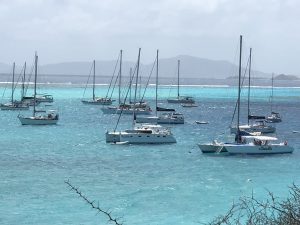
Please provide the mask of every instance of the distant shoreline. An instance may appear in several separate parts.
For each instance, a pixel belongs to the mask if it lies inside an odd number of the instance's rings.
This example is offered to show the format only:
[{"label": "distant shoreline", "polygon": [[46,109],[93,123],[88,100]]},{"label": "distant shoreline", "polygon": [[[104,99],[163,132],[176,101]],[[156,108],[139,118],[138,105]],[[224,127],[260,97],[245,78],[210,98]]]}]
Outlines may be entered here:
[{"label": "distant shoreline", "polygon": [[[74,85],[82,86],[87,84],[88,76],[86,75],[40,75],[38,82],[39,84],[48,85],[54,85],[59,86],[63,85],[67,86],[71,85],[76,86]],[[237,79],[233,79],[223,78],[224,79],[216,78],[186,78],[182,77],[180,80],[180,85],[185,86],[197,86],[201,87],[210,86],[218,86],[222,87],[231,86],[237,86]],[[300,87],[300,79],[296,80],[274,80],[274,87]],[[177,86],[177,77],[159,77],[159,86],[168,85],[168,86],[172,85]],[[262,79],[253,79],[250,86],[256,86],[271,87],[272,83],[270,78],[266,78]],[[98,76],[96,80],[97,85],[108,85],[111,81],[111,76]],[[7,83],[11,83],[11,74],[8,74],[0,76],[0,85]],[[122,81],[123,85],[128,85],[129,81],[129,76],[123,76]],[[143,75],[142,80],[142,84],[144,85],[147,83],[148,77]],[[152,76],[149,83],[151,85],[155,84],[155,76]],[[19,74],[16,74],[15,81],[20,81]],[[245,86],[247,86],[247,82],[244,81]],[[32,82],[33,77],[31,77],[31,84]],[[91,83],[91,78],[89,83]]]}]

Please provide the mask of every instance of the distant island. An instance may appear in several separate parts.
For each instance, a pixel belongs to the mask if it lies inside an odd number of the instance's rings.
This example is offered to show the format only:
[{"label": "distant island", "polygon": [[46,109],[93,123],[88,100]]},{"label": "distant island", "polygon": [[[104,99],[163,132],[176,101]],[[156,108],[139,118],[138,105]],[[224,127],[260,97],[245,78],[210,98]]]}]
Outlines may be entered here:
[{"label": "distant island", "polygon": [[[275,75],[274,80],[283,80],[287,81],[292,80],[300,80],[300,78],[298,76],[292,75],[291,75],[280,74],[276,76]],[[269,79],[272,79],[269,77],[254,77],[250,79],[256,80]],[[238,76],[230,76],[225,79],[231,80],[229,79],[238,79]]]},{"label": "distant island", "polygon": [[275,80],[299,80],[299,77],[295,76],[296,75],[291,75],[279,74],[279,75],[274,77]]}]

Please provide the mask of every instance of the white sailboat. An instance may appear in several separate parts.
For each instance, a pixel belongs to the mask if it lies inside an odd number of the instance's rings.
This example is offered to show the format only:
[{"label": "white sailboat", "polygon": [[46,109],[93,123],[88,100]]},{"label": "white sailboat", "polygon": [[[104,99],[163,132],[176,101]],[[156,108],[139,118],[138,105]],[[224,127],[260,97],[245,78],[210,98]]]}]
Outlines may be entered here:
[{"label": "white sailboat", "polygon": [[0,104],[0,109],[3,110],[27,110],[29,109],[29,105],[22,102],[23,101],[18,101],[14,99],[15,85],[15,63],[13,63],[12,79],[11,94],[11,98],[10,102],[2,104]]},{"label": "white sailboat", "polygon": [[184,124],[184,115],[181,113],[174,112],[172,111],[164,113],[158,115],[158,67],[159,64],[158,59],[158,55],[159,51],[157,49],[156,60],[156,89],[155,108],[156,109],[155,111],[156,115],[154,116],[149,116],[137,117],[136,120],[137,123],[143,123],[162,124]]},{"label": "white sailboat", "polygon": [[[172,133],[168,128],[162,127],[160,125],[144,124],[137,126],[135,125],[136,115],[135,113],[136,111],[134,107],[133,116],[133,128],[122,131],[116,131],[117,125],[113,131],[106,131],[106,143],[115,143],[138,144],[158,144],[175,143],[176,140]],[[135,93],[134,102],[136,102],[137,88],[139,68],[140,57],[140,53],[141,49],[139,49],[137,68],[136,78]]]},{"label": "white sailboat", "polygon": [[[105,114],[128,114],[132,115],[135,109],[135,114],[140,114],[147,115],[151,114],[152,111],[150,106],[145,102],[141,101],[135,102],[137,103],[133,103],[130,101],[129,103],[121,102],[121,86],[122,68],[122,50],[120,50],[120,61],[118,78],[119,82],[118,87],[119,85],[119,105],[117,106],[112,106],[100,108],[104,115]],[[129,90],[131,90],[131,82],[129,85]]]},{"label": "white sailboat", "polygon": [[237,107],[238,111],[237,120],[237,130],[235,138],[235,142],[231,143],[227,143],[223,145],[224,150],[225,150],[230,154],[275,154],[292,153],[294,149],[288,145],[287,141],[277,144],[272,143],[272,141],[276,141],[278,139],[274,137],[264,136],[242,136],[239,124],[240,124],[240,104],[241,72],[241,64],[242,42],[242,36],[240,36],[240,49],[239,72],[239,82]]},{"label": "white sailboat", "polygon": [[84,104],[101,105],[111,105],[113,101],[111,98],[105,97],[96,97],[95,94],[95,75],[96,71],[95,60],[93,60],[93,76],[92,93],[92,99],[83,99],[80,101]]},{"label": "white sailboat", "polygon": [[180,96],[179,90],[180,86],[179,78],[180,74],[180,60],[178,60],[177,63],[177,96],[178,97],[174,98],[167,99],[168,103],[178,103],[191,104],[195,104],[195,99],[194,101],[193,97],[187,96]]},{"label": "white sailboat", "polygon": [[263,136],[242,136],[241,139],[241,143],[237,143],[229,144],[224,145],[224,148],[228,153],[233,154],[277,154],[292,153],[294,149],[292,148],[294,147],[289,146],[287,142],[275,143],[272,142],[279,140],[275,137]]},{"label": "white sailboat", "polygon": [[[235,141],[235,142],[231,144],[230,143],[225,145],[224,146],[224,147],[228,153],[233,154],[270,154],[287,153],[291,153],[293,152],[293,148],[289,146],[288,146],[287,142],[278,144],[269,143],[273,141],[277,140],[277,138],[265,136],[242,136],[240,132],[239,120],[240,114],[240,97],[241,75],[241,52],[242,47],[240,47],[240,54],[239,75],[239,83],[238,104],[238,108],[237,129]],[[240,37],[240,46],[242,46],[242,37]],[[252,142],[248,140],[253,140],[253,142]]]},{"label": "white sailboat", "polygon": [[265,121],[268,123],[277,123],[282,122],[282,119],[280,113],[276,112],[273,111],[273,98],[274,94],[273,94],[274,78],[272,74],[272,90],[270,98],[271,104],[271,114],[268,116],[267,116]]},{"label": "white sailboat", "polygon": [[55,110],[47,110],[49,111],[43,110],[37,110],[36,107],[36,100],[37,92],[36,94],[37,84],[37,69],[38,57],[36,53],[35,56],[35,72],[34,91],[33,111],[33,115],[28,117],[20,115],[18,115],[18,117],[22,125],[53,125],[57,124],[59,117],[58,112]]},{"label": "white sailboat", "polygon": [[[241,125],[240,124],[239,129],[246,132],[261,132],[262,134],[273,133],[276,131],[276,127],[269,125],[266,124],[264,120],[255,120],[259,118],[265,118],[260,116],[251,115],[250,110],[250,97],[251,77],[251,70],[252,52],[252,48],[250,48],[249,63],[249,67],[248,86],[248,123],[245,125]],[[230,128],[230,132],[234,134],[237,132],[237,127],[235,126],[231,126]]]}]

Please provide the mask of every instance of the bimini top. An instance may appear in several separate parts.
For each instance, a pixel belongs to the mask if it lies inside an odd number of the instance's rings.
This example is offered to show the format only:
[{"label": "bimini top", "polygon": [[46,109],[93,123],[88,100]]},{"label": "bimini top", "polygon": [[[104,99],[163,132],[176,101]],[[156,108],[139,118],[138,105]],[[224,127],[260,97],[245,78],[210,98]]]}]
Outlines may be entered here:
[{"label": "bimini top", "polygon": [[249,139],[254,139],[264,141],[274,141],[279,140],[275,137],[265,136],[242,136],[242,138]]}]

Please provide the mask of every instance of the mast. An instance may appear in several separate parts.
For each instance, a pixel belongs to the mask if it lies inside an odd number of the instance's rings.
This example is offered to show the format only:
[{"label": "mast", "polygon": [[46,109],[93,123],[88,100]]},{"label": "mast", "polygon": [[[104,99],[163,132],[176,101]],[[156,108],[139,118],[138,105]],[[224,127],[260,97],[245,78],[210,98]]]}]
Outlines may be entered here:
[{"label": "mast", "polygon": [[179,82],[180,68],[180,60],[178,60],[177,65],[178,63],[177,68],[177,92],[178,100],[180,95],[179,90]]},{"label": "mast", "polygon": [[25,88],[26,74],[26,61],[24,64],[24,71],[23,76],[22,80],[23,78],[22,83],[22,87],[21,100],[22,100],[25,95]]},{"label": "mast", "polygon": [[250,89],[251,83],[250,79],[251,75],[251,70],[252,54],[252,48],[250,48],[249,63],[249,73],[248,88],[248,126],[249,124],[250,108]]},{"label": "mast", "polygon": [[155,109],[156,115],[157,118],[157,112],[158,98],[158,55],[159,51],[157,48],[156,61],[156,99],[155,101],[156,105]]},{"label": "mast", "polygon": [[33,117],[35,117],[36,109],[36,92],[37,76],[37,71],[38,73],[37,69],[38,59],[37,53],[35,53],[35,74],[34,89],[34,96],[33,111]]},{"label": "mast", "polygon": [[271,96],[271,114],[273,110],[273,91],[274,79],[274,75],[272,72],[272,83]]},{"label": "mast", "polygon": [[13,105],[14,97],[14,83],[15,69],[15,61],[13,64],[12,79],[12,89],[11,98],[11,102]]},{"label": "mast", "polygon": [[121,82],[122,68],[122,50],[120,50],[120,58],[119,73],[119,105],[121,105]]},{"label": "mast", "polygon": [[237,125],[237,129],[236,138],[237,143],[240,143],[241,141],[240,134],[240,130],[239,126],[240,122],[240,94],[241,86],[240,88],[241,84],[241,65],[242,49],[242,35],[240,35],[240,46],[239,63],[239,71],[238,88],[238,100],[237,104],[238,103],[237,107],[238,107]]},{"label": "mast", "polygon": [[95,101],[95,60],[93,60],[93,101]]},{"label": "mast", "polygon": [[134,128],[136,117],[136,102],[137,92],[138,78],[139,72],[140,56],[141,48],[139,48],[138,58],[137,67],[136,81],[135,85],[135,89],[134,102],[133,118],[133,126]]},{"label": "mast", "polygon": [[[131,87],[132,85],[130,81],[129,88],[130,93],[129,96],[129,104],[131,104]],[[130,79],[129,79],[131,82],[132,74],[132,67],[130,67],[130,71],[129,76]]]}]

